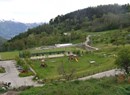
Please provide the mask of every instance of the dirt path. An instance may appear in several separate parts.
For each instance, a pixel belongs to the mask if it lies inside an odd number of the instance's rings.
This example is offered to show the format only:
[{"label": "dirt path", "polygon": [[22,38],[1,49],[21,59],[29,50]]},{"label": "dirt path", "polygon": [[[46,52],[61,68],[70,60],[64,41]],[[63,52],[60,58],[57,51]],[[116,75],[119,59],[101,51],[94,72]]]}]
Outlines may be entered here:
[{"label": "dirt path", "polygon": [[86,40],[84,44],[87,50],[100,50],[98,48],[90,46],[91,41],[90,40],[91,35],[88,35],[86,38]]},{"label": "dirt path", "polygon": [[6,73],[4,73],[0,74],[0,82],[8,83],[11,82],[11,87],[15,87],[26,86],[40,86],[40,84],[35,83],[37,82],[32,81],[33,76],[27,77],[22,78],[18,76],[19,73],[17,69],[16,70],[15,61],[0,61],[0,66],[4,67],[6,71]]}]

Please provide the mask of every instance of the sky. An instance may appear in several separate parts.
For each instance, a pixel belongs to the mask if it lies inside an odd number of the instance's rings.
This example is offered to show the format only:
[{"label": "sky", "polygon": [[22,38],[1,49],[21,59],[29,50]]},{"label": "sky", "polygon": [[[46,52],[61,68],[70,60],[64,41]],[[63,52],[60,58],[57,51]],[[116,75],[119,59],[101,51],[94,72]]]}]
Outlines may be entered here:
[{"label": "sky", "polygon": [[58,15],[63,15],[65,14],[76,10],[85,8],[99,5],[114,4],[128,4],[130,1],[130,0],[0,0],[0,21],[1,19],[8,20],[12,20],[26,23],[43,22],[49,22],[50,19],[54,18]]}]

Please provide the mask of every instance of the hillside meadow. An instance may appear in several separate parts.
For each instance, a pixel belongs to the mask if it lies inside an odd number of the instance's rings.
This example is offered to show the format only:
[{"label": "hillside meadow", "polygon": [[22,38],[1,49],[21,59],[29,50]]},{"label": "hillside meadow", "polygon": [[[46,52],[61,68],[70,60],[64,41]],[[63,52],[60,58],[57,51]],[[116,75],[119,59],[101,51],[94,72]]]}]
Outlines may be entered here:
[{"label": "hillside meadow", "polygon": [[38,87],[32,88],[27,89],[21,92],[20,95],[129,95],[130,93],[130,86],[128,82],[127,81],[121,82],[122,83],[117,82],[117,77],[105,77],[107,78],[97,79],[92,79],[84,81],[78,81],[78,80],[71,82],[55,82],[47,84],[42,87]]},{"label": "hillside meadow", "polygon": [[[78,57],[78,62],[74,60],[68,60],[70,59],[66,56],[65,56],[61,58],[45,59],[45,63],[48,65],[45,68],[41,67],[42,62],[39,60],[34,61],[30,64],[32,68],[36,71],[37,75],[40,79],[46,79],[50,81],[51,79],[55,79],[62,78],[62,75],[60,69],[64,69],[68,75],[69,74],[73,72],[71,71],[74,71],[73,78],[81,77],[108,70],[115,68],[116,68],[115,64],[114,63],[116,56],[120,49],[125,47],[129,48],[130,46],[129,44],[123,44],[119,43],[119,45],[110,42],[115,38],[115,35],[119,30],[110,30],[112,31],[107,31],[95,33],[90,32],[85,35],[92,35],[91,38],[92,42],[91,45],[96,47],[100,49],[97,51],[88,51],[84,49],[86,48],[80,47],[68,47],[64,48],[48,49],[44,50],[44,49],[37,50],[36,48],[31,48],[26,50],[30,52],[31,53],[38,53],[47,52],[66,51],[79,51],[80,53],[80,55]],[[19,56],[19,53],[23,51],[13,51],[11,52],[0,52],[1,60],[12,60],[16,58],[16,56]],[[124,35],[127,37],[129,33],[130,32],[126,32],[125,29],[120,33],[119,39],[120,38],[125,41],[125,39],[123,39]],[[91,61],[94,61],[94,64],[91,63]]]}]

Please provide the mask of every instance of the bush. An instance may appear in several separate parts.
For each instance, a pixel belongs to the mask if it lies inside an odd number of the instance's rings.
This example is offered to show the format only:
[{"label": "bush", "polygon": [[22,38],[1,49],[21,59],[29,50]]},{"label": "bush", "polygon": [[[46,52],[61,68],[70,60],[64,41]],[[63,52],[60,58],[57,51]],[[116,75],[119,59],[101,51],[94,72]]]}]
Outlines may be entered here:
[{"label": "bush", "polygon": [[118,93],[120,93],[120,95],[130,95],[130,86],[125,86],[127,87],[119,87],[118,89]]},{"label": "bush", "polygon": [[7,91],[7,90],[1,87],[0,86],[0,95],[1,95],[1,93],[3,93]]},{"label": "bush", "polygon": [[2,67],[0,67],[0,73],[4,73],[5,71],[6,70]]},{"label": "bush", "polygon": [[32,72],[28,72],[22,73],[22,72],[18,75],[21,77],[25,77],[33,75],[33,73]]},{"label": "bush", "polygon": [[31,57],[31,53],[29,51],[25,50],[23,51],[20,53],[19,52],[19,56],[23,58],[27,58]]},{"label": "bush", "polygon": [[17,65],[23,66],[22,65],[24,64],[24,60],[18,57],[18,56],[15,58]]},{"label": "bush", "polygon": [[115,61],[115,64],[120,68],[124,70],[126,74],[129,74],[130,72],[129,65],[130,67],[130,50],[127,48],[123,48],[118,54],[118,56]]}]

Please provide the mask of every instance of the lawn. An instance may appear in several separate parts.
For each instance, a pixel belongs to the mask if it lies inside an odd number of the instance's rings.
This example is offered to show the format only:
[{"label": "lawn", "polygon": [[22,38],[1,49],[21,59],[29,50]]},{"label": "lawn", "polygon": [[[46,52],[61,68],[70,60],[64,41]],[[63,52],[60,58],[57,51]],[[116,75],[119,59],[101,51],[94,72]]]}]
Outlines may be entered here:
[{"label": "lawn", "polygon": [[[74,72],[75,77],[81,77],[85,75],[88,75],[99,72],[111,69],[115,67],[114,62],[114,57],[110,55],[105,55],[101,53],[97,53],[97,52],[95,53],[89,53],[85,54],[82,56],[78,57],[78,62],[77,62],[74,60],[68,60],[68,59],[67,55],[66,57],[51,59],[46,59],[45,63],[47,64],[47,67],[40,67],[40,61],[36,61],[31,64],[32,68],[36,71],[39,77],[43,79],[45,78],[46,79],[53,79],[59,77],[59,71],[61,68],[62,65],[67,73],[71,73],[71,70],[75,70],[75,74]],[[95,61],[95,63],[90,63],[90,61]]]},{"label": "lawn", "polygon": [[[34,49],[26,49],[32,53],[37,53],[44,52],[48,52],[61,51],[71,51],[80,50],[84,51],[85,50],[75,47],[66,47],[62,48],[58,48],[52,49],[41,50],[37,50],[33,48]],[[17,57],[15,56],[19,56],[19,53],[22,51],[12,51],[8,52],[0,52],[0,59],[3,60],[13,60]]]},{"label": "lawn", "polygon": [[19,51],[14,51],[10,52],[0,52],[1,61],[2,60],[14,60],[16,56],[19,56]]},{"label": "lawn", "polygon": [[[124,46],[121,45],[119,46],[114,46],[110,44],[106,44],[102,45],[96,45],[99,47],[99,51],[87,52],[86,52],[81,56],[78,57],[78,62],[77,62],[73,60],[74,61],[69,61],[67,56],[60,58],[50,59],[46,59],[45,63],[47,64],[47,67],[45,68],[40,67],[40,61],[36,61],[32,64],[31,64],[33,68],[37,73],[40,78],[43,79],[54,79],[61,76],[59,74],[59,69],[62,65],[63,66],[66,72],[69,73],[72,71],[70,70],[75,70],[74,75],[74,77],[82,77],[88,75],[89,75],[100,72],[108,70],[115,68],[116,68],[116,65],[114,63],[116,57],[119,50],[123,48],[124,48]],[[125,45],[125,47],[126,47],[129,48],[130,46],[130,45]],[[95,61],[95,63],[90,63],[90,61]]]}]

